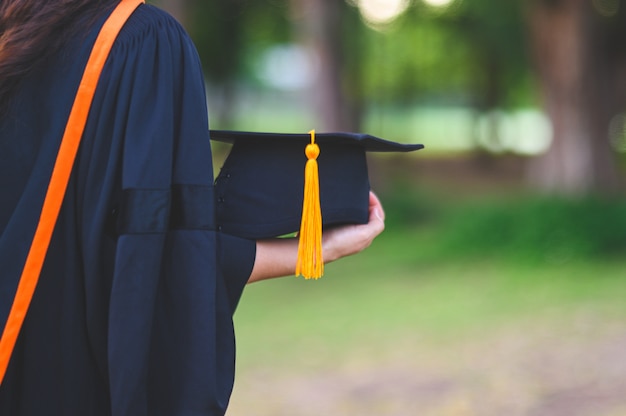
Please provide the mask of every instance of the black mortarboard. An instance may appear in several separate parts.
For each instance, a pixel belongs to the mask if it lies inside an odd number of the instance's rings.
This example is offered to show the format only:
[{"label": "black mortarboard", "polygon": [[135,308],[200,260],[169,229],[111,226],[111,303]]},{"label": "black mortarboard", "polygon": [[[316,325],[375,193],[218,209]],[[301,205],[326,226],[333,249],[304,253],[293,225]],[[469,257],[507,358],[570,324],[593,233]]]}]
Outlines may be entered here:
[{"label": "black mortarboard", "polygon": [[[216,180],[217,211],[218,225],[222,231],[242,238],[259,239],[280,236],[301,230],[303,215],[303,199],[305,192],[305,167],[307,160],[304,149],[314,140],[319,147],[317,161],[319,173],[319,199],[323,228],[334,225],[367,223],[369,216],[369,192],[370,188],[366,157],[366,152],[407,152],[423,148],[422,144],[400,144],[364,134],[346,133],[310,133],[300,134],[244,132],[234,131],[211,130],[210,135],[212,140],[230,143],[233,145]],[[309,159],[316,159],[314,153]]]}]

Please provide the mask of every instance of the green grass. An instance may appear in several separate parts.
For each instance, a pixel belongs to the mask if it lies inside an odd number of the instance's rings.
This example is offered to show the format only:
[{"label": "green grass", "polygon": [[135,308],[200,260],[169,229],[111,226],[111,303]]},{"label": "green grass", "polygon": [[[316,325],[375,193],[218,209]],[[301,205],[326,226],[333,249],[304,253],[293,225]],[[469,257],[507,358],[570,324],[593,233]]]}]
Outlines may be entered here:
[{"label": "green grass", "polygon": [[[626,345],[626,262],[621,235],[626,235],[621,218],[621,202],[567,202],[536,199],[463,201],[457,198],[455,204],[407,192],[384,200],[388,219],[386,231],[364,253],[327,265],[325,276],[316,282],[294,277],[248,285],[235,316],[238,351],[237,380],[229,415],[306,416],[321,414],[353,415],[470,415],[533,414],[570,415],[572,392],[588,392],[577,401],[581,416],[613,416],[625,414],[626,363],[622,353]],[[552,245],[544,244],[545,235],[555,230],[569,231],[566,237],[549,240]],[[485,238],[496,230],[506,231],[507,239]],[[560,255],[549,255],[554,248]]]},{"label": "green grass", "polygon": [[603,320],[618,319],[626,313],[626,261],[571,260],[557,263],[530,264],[484,256],[460,259],[453,256],[449,259],[428,254],[428,236],[416,228],[412,231],[391,230],[386,232],[364,253],[327,266],[326,274],[320,281],[308,281],[294,277],[250,285],[245,292],[236,316],[240,365],[248,366],[265,365],[269,360],[289,366],[303,354],[315,356],[314,361],[324,360],[331,366],[334,355],[339,361],[348,350],[379,350],[388,347],[391,340],[419,340],[428,344],[449,343],[484,335],[508,326],[551,320],[565,321],[580,313],[590,313]]}]

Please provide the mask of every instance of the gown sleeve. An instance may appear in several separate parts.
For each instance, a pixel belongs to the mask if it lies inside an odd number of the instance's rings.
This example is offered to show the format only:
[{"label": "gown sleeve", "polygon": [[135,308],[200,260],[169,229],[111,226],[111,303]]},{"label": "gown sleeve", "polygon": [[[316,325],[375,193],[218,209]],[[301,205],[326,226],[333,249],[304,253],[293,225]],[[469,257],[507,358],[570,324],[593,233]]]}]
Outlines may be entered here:
[{"label": "gown sleeve", "polygon": [[180,26],[169,16],[150,6],[141,6],[118,38],[101,76],[87,126],[77,166],[75,189],[80,228],[78,245],[83,253],[86,315],[89,336],[109,380],[112,414],[119,415],[223,414],[232,388],[234,369],[234,341],[232,315],[253,265],[255,252],[255,242],[221,234],[215,228],[213,174],[204,83],[201,68],[194,46]]}]

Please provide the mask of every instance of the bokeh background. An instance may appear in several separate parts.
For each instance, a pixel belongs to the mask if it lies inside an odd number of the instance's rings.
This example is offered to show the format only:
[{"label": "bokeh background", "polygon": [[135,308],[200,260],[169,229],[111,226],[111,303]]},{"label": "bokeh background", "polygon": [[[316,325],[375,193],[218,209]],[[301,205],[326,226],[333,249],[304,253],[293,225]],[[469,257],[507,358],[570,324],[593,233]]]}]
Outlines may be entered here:
[{"label": "bokeh background", "polygon": [[[372,186],[382,199],[387,215],[387,230],[366,252],[327,266],[325,277],[315,282],[292,277],[248,286],[236,314],[239,370],[228,416],[389,415],[626,416],[626,200],[623,196],[626,155],[626,1],[616,0],[162,0],[152,2],[169,11],[186,27],[197,47],[205,69],[211,128],[282,132],[359,131],[395,141],[424,144],[426,149],[413,154],[369,156]],[[216,170],[229,149],[215,145]]]}]

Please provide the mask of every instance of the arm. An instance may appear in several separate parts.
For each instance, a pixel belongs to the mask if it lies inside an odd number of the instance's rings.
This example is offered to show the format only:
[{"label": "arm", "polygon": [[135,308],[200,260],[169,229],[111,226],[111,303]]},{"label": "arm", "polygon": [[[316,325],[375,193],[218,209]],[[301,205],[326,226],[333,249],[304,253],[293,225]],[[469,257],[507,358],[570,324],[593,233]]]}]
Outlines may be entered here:
[{"label": "arm", "polygon": [[[367,224],[357,225],[347,225],[331,229],[325,232],[323,236],[323,256],[326,263],[360,252],[369,246],[375,237],[379,235],[384,229],[384,212],[380,202],[374,193],[370,192],[369,203],[369,220]],[[295,271],[298,248],[298,238],[289,238],[287,239],[273,239],[257,241],[256,260],[248,283],[250,283],[271,278],[292,275]]]}]

